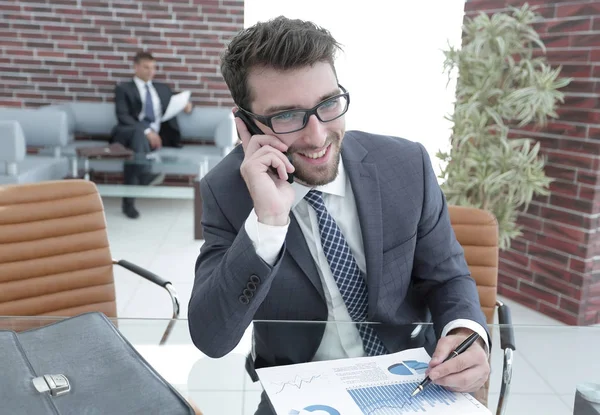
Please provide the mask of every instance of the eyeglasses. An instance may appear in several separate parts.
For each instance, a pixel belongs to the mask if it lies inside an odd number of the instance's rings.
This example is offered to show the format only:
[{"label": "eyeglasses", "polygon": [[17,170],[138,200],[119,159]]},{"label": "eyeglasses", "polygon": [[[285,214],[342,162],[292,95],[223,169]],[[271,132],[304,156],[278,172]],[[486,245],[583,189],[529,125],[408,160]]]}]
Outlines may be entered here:
[{"label": "eyeglasses", "polygon": [[241,108],[242,111],[263,124],[268,126],[275,134],[283,134],[292,133],[301,130],[306,126],[311,115],[315,115],[319,121],[324,123],[332,121],[342,116],[347,112],[350,100],[349,93],[342,86],[338,84],[343,93],[331,97],[321,102],[311,109],[303,109],[283,111],[270,116],[264,116],[258,115]]}]

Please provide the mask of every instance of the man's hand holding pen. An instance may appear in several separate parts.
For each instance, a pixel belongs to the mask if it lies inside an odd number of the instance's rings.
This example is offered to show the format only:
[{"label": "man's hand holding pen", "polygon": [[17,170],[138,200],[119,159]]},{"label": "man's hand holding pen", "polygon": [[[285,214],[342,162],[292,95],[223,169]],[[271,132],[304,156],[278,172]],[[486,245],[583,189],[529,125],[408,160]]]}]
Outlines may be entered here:
[{"label": "man's hand holding pen", "polygon": [[490,372],[488,357],[483,340],[479,339],[464,352],[457,356],[444,362],[445,359],[473,332],[467,329],[457,329],[439,340],[435,351],[430,362],[426,375],[430,377],[431,381],[436,384],[457,392],[473,392],[480,388],[488,379]]}]

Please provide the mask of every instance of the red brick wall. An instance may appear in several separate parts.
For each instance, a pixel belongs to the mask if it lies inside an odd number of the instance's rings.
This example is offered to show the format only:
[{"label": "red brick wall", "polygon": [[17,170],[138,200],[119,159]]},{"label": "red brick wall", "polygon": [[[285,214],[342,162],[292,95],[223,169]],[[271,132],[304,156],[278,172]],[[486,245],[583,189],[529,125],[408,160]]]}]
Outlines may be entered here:
[{"label": "red brick wall", "polygon": [[[524,227],[524,236],[515,240],[510,250],[502,253],[500,261],[499,293],[569,324],[579,325],[600,323],[600,60],[600,0],[530,0],[529,5],[539,5],[538,11],[545,19],[536,27],[547,47],[547,59],[552,66],[563,65],[562,75],[575,78],[563,91],[567,93],[565,101],[558,112],[561,118],[540,129],[529,128],[514,133],[531,137],[541,142],[548,161],[546,173],[555,180],[549,197],[537,197],[526,214],[522,214],[519,221]],[[480,11],[490,12],[499,11],[508,5],[520,7],[524,2],[511,0],[467,0],[465,10],[469,17]]]},{"label": "red brick wall", "polygon": [[158,67],[157,80],[166,81],[176,90],[191,90],[195,105],[228,106],[233,102],[218,69],[220,53],[228,40],[243,27],[243,0],[19,0],[0,2],[0,106],[33,107],[60,101],[112,101],[113,89],[116,82],[132,78],[132,58],[136,51],[143,49],[151,51],[157,59]]}]

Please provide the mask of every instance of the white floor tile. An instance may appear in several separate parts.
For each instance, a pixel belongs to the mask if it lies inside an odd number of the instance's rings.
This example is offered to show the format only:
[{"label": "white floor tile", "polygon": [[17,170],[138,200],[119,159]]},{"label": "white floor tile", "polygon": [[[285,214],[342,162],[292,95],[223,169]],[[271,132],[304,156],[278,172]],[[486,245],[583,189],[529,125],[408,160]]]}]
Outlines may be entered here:
[{"label": "white floor tile", "polygon": [[[539,312],[522,305],[513,300],[498,295],[498,299],[508,306],[510,310],[513,324],[528,325],[560,325],[564,326],[565,324],[557,320],[547,316]],[[498,324],[498,315],[496,312],[495,319],[495,323]]]},{"label": "white floor tile", "polygon": [[[163,288],[147,281],[142,281],[134,293],[133,297],[123,311],[121,317],[132,318],[171,318],[173,310],[171,299],[167,291]],[[180,302],[180,318],[186,319],[187,315],[188,305],[192,290],[193,284],[189,283],[173,283]]]},{"label": "white floor tile", "polygon": [[193,231],[189,230],[171,230],[166,236],[161,247],[160,254],[168,255],[179,254],[183,254],[188,255],[195,260],[199,253],[204,240],[197,241],[193,239]]},{"label": "white floor tile", "polygon": [[180,214],[176,219],[173,224],[173,230],[182,230],[186,229],[190,230],[193,229],[194,219],[193,212],[194,208],[194,204],[192,200],[182,200],[178,202],[178,206]]},{"label": "white floor tile", "polygon": [[222,391],[243,391],[245,382],[245,356],[237,353],[231,353],[219,359],[213,359],[207,357],[197,360],[190,370],[188,378],[188,389],[191,391],[195,390],[198,391],[215,390]]},{"label": "white floor tile", "polygon": [[565,403],[570,410],[573,411],[574,407],[575,392],[572,394],[560,395],[560,399]]},{"label": "white floor tile", "polygon": [[242,413],[244,402],[244,395],[238,392],[226,391],[205,391],[201,392],[197,391],[191,391],[187,393],[189,397],[202,412],[205,415],[236,415]]},{"label": "white floor tile", "polygon": [[117,306],[117,315],[121,317],[125,309],[129,304],[133,298],[141,282],[141,278],[127,270],[118,266],[114,266],[113,271],[115,283],[115,287]]},{"label": "white floor tile", "polygon": [[180,252],[166,253],[163,252],[155,256],[152,260],[149,266],[153,272],[172,282],[174,286],[180,283],[189,284],[194,284],[195,272],[195,264],[197,256],[197,253],[192,252],[192,249],[185,249]]},{"label": "white floor tile", "polygon": [[245,392],[244,397],[244,406],[242,414],[245,415],[254,415],[255,412],[261,400],[261,391],[255,391],[250,390]]},{"label": "white floor tile", "polygon": [[[593,328],[580,327],[576,329],[569,327],[563,329],[548,327],[526,327],[524,328],[516,328],[515,336],[518,350],[520,354],[530,365],[535,371],[552,389],[556,394],[573,394],[577,384],[584,382],[600,382],[600,360],[595,357],[600,343],[600,330]],[[563,354],[559,360],[556,355],[557,350]]]},{"label": "white floor tile", "polygon": [[[557,395],[551,395],[519,394],[512,391],[506,401],[506,415],[523,415],[527,414],[548,415],[572,415],[572,411]],[[488,407],[495,415],[498,401],[498,394],[490,394]]]},{"label": "white floor tile", "polygon": [[[545,380],[530,364],[518,351],[515,351],[514,356],[513,374],[511,384],[511,391],[525,394],[554,394],[555,392]],[[490,393],[499,393],[501,387],[503,363],[503,358],[502,353],[493,353],[492,358],[492,371],[490,379]]]},{"label": "white floor tile", "polygon": [[[105,204],[105,213],[107,222],[109,238],[111,244],[121,242],[129,243],[130,249],[134,250],[136,246],[148,246],[148,248],[161,244],[173,225],[174,220],[180,215],[180,206],[175,202],[170,205],[161,200],[149,199],[137,199],[136,206],[140,212],[140,217],[137,219],[129,219],[122,214],[120,204],[120,199],[110,198],[104,198]],[[131,244],[135,241],[135,245]]]},{"label": "white floor tile", "polygon": [[[159,346],[162,339],[170,326],[170,332],[167,336],[166,343],[170,348],[169,350],[178,350],[185,346],[189,346],[199,357],[205,356],[192,344],[187,327],[187,322],[183,321],[177,321],[169,326],[170,320],[158,319],[136,319],[120,318],[117,323],[119,331],[136,346],[144,347],[149,346],[155,347]],[[172,359],[166,359],[171,363]],[[164,353],[168,352],[165,349]]]},{"label": "white floor tile", "polygon": [[261,381],[253,382],[249,375],[245,372],[246,374],[244,378],[244,388],[245,390],[249,390],[261,392],[263,389],[260,382]]}]

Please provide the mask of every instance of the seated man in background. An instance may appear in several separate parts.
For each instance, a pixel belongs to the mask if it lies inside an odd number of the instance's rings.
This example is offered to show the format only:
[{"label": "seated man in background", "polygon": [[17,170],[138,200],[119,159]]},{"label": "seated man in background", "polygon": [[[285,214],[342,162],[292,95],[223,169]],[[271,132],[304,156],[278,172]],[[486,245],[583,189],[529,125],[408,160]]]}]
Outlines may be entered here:
[{"label": "seated man in background", "polygon": [[[113,128],[111,142],[117,142],[134,151],[135,155],[133,160],[124,163],[124,181],[126,185],[151,185],[160,184],[165,175],[152,174],[150,161],[147,156],[152,151],[164,146],[181,147],[181,138],[177,118],[173,117],[165,122],[161,122],[162,115],[168,106],[173,93],[171,89],[167,84],[153,81],[156,70],[156,61],[150,52],[138,52],[134,58],[134,69],[135,75],[132,80],[118,84],[115,88],[115,105],[118,124]],[[123,213],[130,218],[138,218],[140,213],[135,209],[134,198],[124,197],[122,204]],[[192,105],[189,101],[184,110],[187,114],[192,111]]]},{"label": "seated man in background", "polygon": [[[452,229],[446,202],[431,165],[431,159],[421,144],[395,137],[345,130],[345,116],[350,104],[350,94],[338,81],[333,59],[339,45],[328,31],[309,22],[280,18],[245,29],[230,42],[222,58],[221,70],[237,108],[236,126],[242,142],[201,180],[204,240],[196,265],[195,278],[188,314],[191,337],[196,346],[210,357],[222,357],[234,349],[253,320],[269,320],[378,322],[382,325],[324,324],[254,324],[254,356],[248,370],[267,366],[392,353],[411,347],[412,323],[432,319],[434,324],[421,345],[434,352],[428,372],[435,383],[465,392],[477,391],[487,380],[490,370],[488,361],[489,337],[476,286]],[[479,341],[455,359],[441,363],[473,331],[480,335]],[[273,414],[264,394],[257,414]],[[287,182],[289,174],[294,174],[294,183]]]}]

